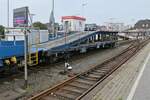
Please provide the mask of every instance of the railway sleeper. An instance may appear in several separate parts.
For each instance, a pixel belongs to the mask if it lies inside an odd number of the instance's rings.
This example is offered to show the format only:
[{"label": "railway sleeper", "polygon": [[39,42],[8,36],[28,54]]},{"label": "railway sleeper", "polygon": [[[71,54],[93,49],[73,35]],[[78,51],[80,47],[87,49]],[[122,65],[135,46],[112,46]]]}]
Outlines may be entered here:
[{"label": "railway sleeper", "polygon": [[97,69],[97,71],[106,72],[110,69],[110,67],[106,69],[100,68],[102,69]]},{"label": "railway sleeper", "polygon": [[89,84],[77,81],[73,81],[73,82],[69,84],[74,85],[76,85],[74,86],[81,87],[87,89],[93,85]]},{"label": "railway sleeper", "polygon": [[63,89],[63,90],[56,91],[55,94],[61,98],[60,100],[64,99],[65,100],[73,100],[79,96],[80,95],[73,92],[67,91]]},{"label": "railway sleeper", "polygon": [[99,80],[95,78],[91,78],[87,76],[88,77],[84,76],[80,76],[79,78],[90,81],[96,81]]},{"label": "railway sleeper", "polygon": [[102,74],[104,75],[97,75],[93,73],[91,73],[91,75],[90,73],[88,77],[90,78],[99,79],[103,76],[104,76],[105,73]]},{"label": "railway sleeper", "polygon": [[64,87],[62,90],[64,91],[68,91],[69,93],[73,93],[79,95],[83,94],[82,93],[80,90],[76,89],[72,89]]},{"label": "railway sleeper", "polygon": [[89,85],[92,85],[96,82],[91,81],[93,82],[87,80],[81,79],[76,79],[78,80],[74,80],[77,82]]},{"label": "railway sleeper", "polygon": [[97,69],[102,69],[106,70],[109,69],[109,65],[107,65],[111,63],[108,63],[104,65],[98,65],[100,66],[104,66],[102,67],[97,67]]},{"label": "railway sleeper", "polygon": [[[119,60],[120,59],[116,59],[110,63],[109,62],[105,68],[107,71],[110,67],[111,66],[112,66],[116,64]],[[103,70],[103,69],[102,68],[102,70]]]},{"label": "railway sleeper", "polygon": [[105,73],[101,73],[96,71],[93,71],[89,74],[93,74],[97,76],[103,76],[104,74]]},{"label": "railway sleeper", "polygon": [[[50,96],[46,96],[39,99],[41,100],[60,100],[57,96],[53,95],[48,95]],[[63,99],[62,98],[62,100],[63,100]],[[64,100],[65,100],[65,99],[64,98]]]},{"label": "railway sleeper", "polygon": [[84,84],[84,86],[80,85],[77,85],[73,83],[69,84],[69,86],[73,87],[84,90],[87,90],[89,86],[87,87],[86,88]]},{"label": "railway sleeper", "polygon": [[[105,73],[107,71],[105,70],[106,71],[99,69],[95,70],[95,72],[101,73]],[[107,70],[108,72],[108,69]]]},{"label": "railway sleeper", "polygon": [[76,91],[80,93],[82,93],[87,89],[83,88],[77,87],[69,85],[66,86],[62,89],[64,89]]},{"label": "railway sleeper", "polygon": [[[56,93],[52,96],[56,98],[53,99],[56,100],[54,99],[58,100],[56,99],[61,100],[74,100],[74,99],[66,96],[62,94]],[[54,100],[52,99],[47,99],[50,100]]]}]

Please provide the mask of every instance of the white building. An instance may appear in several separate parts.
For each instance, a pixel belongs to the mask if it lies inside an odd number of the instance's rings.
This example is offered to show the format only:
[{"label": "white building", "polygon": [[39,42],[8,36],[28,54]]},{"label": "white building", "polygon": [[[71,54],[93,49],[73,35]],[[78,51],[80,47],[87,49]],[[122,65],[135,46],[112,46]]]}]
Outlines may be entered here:
[{"label": "white building", "polygon": [[63,28],[65,31],[69,31],[70,32],[71,31],[76,32],[80,32],[84,31],[85,27],[85,23],[86,19],[82,17],[76,16],[63,16],[62,19]]},{"label": "white building", "polygon": [[110,22],[106,23],[108,22],[104,23],[106,24],[107,30],[114,31],[120,31],[124,30],[124,26],[125,28],[124,23],[108,23]]},{"label": "white building", "polygon": [[114,23],[109,22],[105,22],[105,27],[106,25],[107,30],[112,31],[123,31],[128,29],[132,26],[129,25],[125,25],[124,23],[116,23],[112,22]]}]

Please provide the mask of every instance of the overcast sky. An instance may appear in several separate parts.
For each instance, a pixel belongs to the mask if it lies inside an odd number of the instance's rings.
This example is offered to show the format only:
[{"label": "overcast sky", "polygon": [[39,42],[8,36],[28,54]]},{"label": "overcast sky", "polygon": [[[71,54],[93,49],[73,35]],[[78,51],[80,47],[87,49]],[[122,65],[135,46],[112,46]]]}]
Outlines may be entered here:
[{"label": "overcast sky", "polygon": [[[60,22],[61,20],[61,16],[68,15],[78,15],[85,16],[87,19],[87,23],[93,23],[102,24],[105,22],[111,21],[118,22],[123,22],[127,24],[132,24],[136,22],[137,20],[142,19],[146,19],[150,18],[150,0],[55,0],[55,17],[57,22]],[[24,6],[29,6],[30,12],[36,14],[34,18],[34,21],[48,22],[50,14],[51,8],[51,1],[53,0],[10,0],[10,11],[11,15],[10,19],[10,23],[12,23],[13,9],[16,8]],[[0,0],[0,24],[5,25],[7,25],[7,0]],[[88,4],[84,7],[82,7],[83,2],[85,5],[85,3]]]}]

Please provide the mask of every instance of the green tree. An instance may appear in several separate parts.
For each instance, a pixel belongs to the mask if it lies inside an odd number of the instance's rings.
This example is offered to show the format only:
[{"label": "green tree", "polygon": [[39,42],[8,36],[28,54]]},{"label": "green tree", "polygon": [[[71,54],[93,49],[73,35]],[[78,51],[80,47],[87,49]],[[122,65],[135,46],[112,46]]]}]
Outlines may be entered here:
[{"label": "green tree", "polygon": [[33,27],[38,28],[42,30],[47,30],[47,25],[40,22],[35,22],[34,24],[33,22]]},{"label": "green tree", "polygon": [[[0,26],[0,35],[4,35],[4,33],[5,27],[1,25]],[[0,40],[2,37],[3,36],[0,36]]]},{"label": "green tree", "polygon": [[146,19],[144,20],[140,20],[135,24],[134,28],[137,29],[150,29],[150,19]]}]

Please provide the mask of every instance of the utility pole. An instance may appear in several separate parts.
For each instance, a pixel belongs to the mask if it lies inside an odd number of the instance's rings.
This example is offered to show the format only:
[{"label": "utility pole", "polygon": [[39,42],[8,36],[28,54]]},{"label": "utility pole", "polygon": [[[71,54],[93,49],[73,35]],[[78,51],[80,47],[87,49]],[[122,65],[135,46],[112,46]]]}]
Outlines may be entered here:
[{"label": "utility pole", "polygon": [[27,65],[27,55],[28,49],[27,51],[28,38],[27,31],[25,27],[24,36],[25,36],[24,43],[24,73],[25,85],[24,83],[25,89],[28,87],[28,78]]},{"label": "utility pole", "polygon": [[65,22],[65,47],[66,45],[65,50],[65,67],[64,72],[69,71],[67,70],[72,70],[72,68],[68,62],[69,57],[68,52],[67,48],[68,50],[67,43],[67,36],[69,32],[69,22],[67,22],[69,21]]},{"label": "utility pole", "polygon": [[[65,47],[67,44],[67,40],[68,28],[68,22],[65,22]],[[66,49],[65,52],[65,65],[64,72],[68,71],[67,70],[68,61],[66,60],[68,60],[67,49],[65,48]]]},{"label": "utility pole", "polygon": [[82,17],[86,16],[84,14],[84,9],[87,4],[86,2],[85,4],[83,0],[82,7],[82,11],[83,9],[82,14],[83,12]]},{"label": "utility pole", "polygon": [[9,28],[9,12],[10,14],[9,9],[9,0],[7,0],[7,25]]},{"label": "utility pole", "polygon": [[[84,2],[84,0],[83,1],[83,2],[81,6],[82,6],[82,12],[81,10],[82,13],[81,15],[84,19],[85,15],[84,12],[86,11],[84,9],[87,5],[88,4]],[[79,35],[79,42],[80,40],[79,44],[80,46],[81,39],[81,35]],[[86,27],[82,25],[82,28],[84,28]],[[84,29],[83,32],[81,33],[84,33]]]}]

